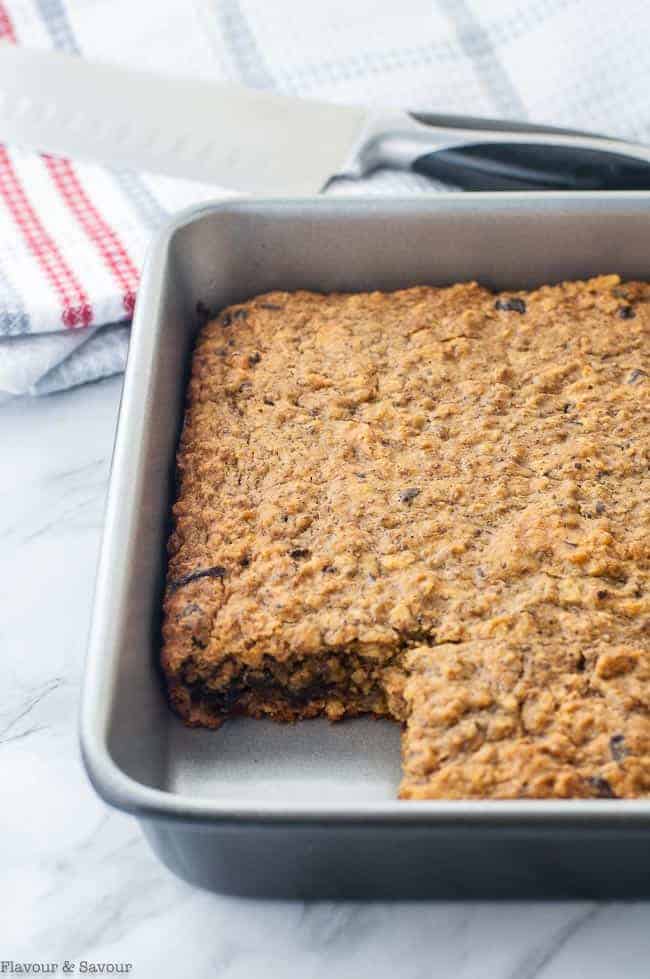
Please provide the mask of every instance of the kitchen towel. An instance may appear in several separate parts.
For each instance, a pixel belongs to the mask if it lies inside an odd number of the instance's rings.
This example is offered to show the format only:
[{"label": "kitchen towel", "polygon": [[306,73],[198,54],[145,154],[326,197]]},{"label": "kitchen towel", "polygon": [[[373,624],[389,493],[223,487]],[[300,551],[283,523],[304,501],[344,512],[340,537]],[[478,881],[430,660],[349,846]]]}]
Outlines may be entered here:
[{"label": "kitchen towel", "polygon": [[[180,76],[227,79],[288,94],[342,102],[533,120],[650,141],[650,104],[647,98],[650,58],[646,27],[650,27],[650,5],[644,0],[613,5],[607,0],[401,0],[327,0],[315,5],[299,0],[73,0],[0,0],[0,38],[9,43],[55,48],[84,57]],[[179,208],[232,193],[230,189],[73,161],[0,146],[0,396],[49,393],[123,370],[128,347],[128,326],[147,243],[169,215]],[[400,194],[446,189],[415,175],[381,172],[361,181],[334,180],[327,194],[385,193]]]}]

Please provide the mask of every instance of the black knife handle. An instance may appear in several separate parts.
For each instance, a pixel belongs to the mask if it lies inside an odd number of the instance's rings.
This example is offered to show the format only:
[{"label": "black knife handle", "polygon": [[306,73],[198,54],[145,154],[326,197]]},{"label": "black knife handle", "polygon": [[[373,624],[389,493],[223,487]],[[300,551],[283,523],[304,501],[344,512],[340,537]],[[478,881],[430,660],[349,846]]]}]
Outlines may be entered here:
[{"label": "black knife handle", "polygon": [[650,190],[650,162],[610,151],[577,146],[503,141],[505,142],[478,142],[453,148],[436,150],[419,156],[412,164],[412,169],[419,173],[443,182],[450,183],[469,191],[555,190],[585,191],[592,190]]}]

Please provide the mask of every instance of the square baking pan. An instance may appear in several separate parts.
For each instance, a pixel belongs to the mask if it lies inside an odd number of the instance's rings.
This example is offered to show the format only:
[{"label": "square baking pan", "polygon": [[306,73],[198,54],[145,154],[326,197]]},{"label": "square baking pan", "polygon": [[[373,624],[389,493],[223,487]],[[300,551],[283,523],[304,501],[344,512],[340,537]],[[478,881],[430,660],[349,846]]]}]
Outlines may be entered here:
[{"label": "square baking pan", "polygon": [[205,306],[213,310],[271,289],[358,290],[383,289],[475,279],[497,289],[516,289],[614,271],[626,278],[650,279],[650,194],[526,194],[433,195],[407,199],[231,200],[183,213],[160,235],[148,259],[137,304],[115,448],[82,703],[81,742],[88,773],[97,791],[108,802],[137,816],[156,853],[176,874],[199,885],[230,894],[292,898],[512,897],[516,896],[629,897],[650,894],[650,800],[500,801],[398,801],[399,726],[365,718],[333,725],[321,719],[288,726],[241,718],[227,722],[219,732],[187,729],[168,709],[158,665],[161,601],[176,451],[193,340]]}]

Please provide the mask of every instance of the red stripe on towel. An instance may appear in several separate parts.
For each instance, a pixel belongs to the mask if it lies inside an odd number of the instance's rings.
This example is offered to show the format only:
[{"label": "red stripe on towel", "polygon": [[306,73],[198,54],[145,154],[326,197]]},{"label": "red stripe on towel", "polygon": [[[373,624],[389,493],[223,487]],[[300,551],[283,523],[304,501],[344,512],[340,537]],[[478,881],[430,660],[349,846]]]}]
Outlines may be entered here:
[{"label": "red stripe on towel", "polygon": [[[27,246],[63,304],[62,321],[66,327],[83,327],[91,324],[93,313],[88,296],[60,251],[55,241],[45,228],[28,198],[15,168],[4,146],[0,146],[0,194],[4,199],[11,214],[20,231]],[[0,38],[15,44],[17,40],[15,29],[5,5],[0,2]]]},{"label": "red stripe on towel", "polygon": [[18,227],[28,248],[60,299],[63,307],[62,320],[66,327],[84,327],[91,323],[93,316],[92,309],[87,295],[74,273],[61,253],[55,241],[44,227],[25,192],[5,146],[0,146],[0,194],[4,199],[15,223]]},{"label": "red stripe on towel", "polygon": [[122,290],[122,300],[123,306],[128,315],[132,315],[139,278],[137,269],[118,235],[97,209],[84,189],[70,161],[63,158],[44,155],[43,159],[60,194],[68,208],[99,252],[106,266]]},{"label": "red stripe on towel", "polygon": [[13,43],[17,41],[13,25],[4,4],[0,3],[0,39],[8,40]]}]

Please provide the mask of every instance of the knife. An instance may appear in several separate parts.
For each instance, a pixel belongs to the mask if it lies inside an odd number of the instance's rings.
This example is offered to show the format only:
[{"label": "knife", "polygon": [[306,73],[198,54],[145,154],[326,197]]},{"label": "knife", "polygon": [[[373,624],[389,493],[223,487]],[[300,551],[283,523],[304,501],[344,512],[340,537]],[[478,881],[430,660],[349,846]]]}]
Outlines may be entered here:
[{"label": "knife", "polygon": [[336,175],[360,177],[382,166],[410,170],[470,190],[650,190],[650,147],[589,133],[530,124],[459,116],[372,110],[299,99],[221,82],[171,78],[89,62],[64,53],[28,49],[2,43],[0,47],[0,141],[46,152],[203,181],[242,191],[271,195],[317,193]]}]

